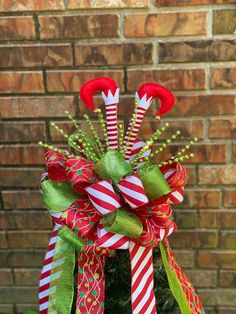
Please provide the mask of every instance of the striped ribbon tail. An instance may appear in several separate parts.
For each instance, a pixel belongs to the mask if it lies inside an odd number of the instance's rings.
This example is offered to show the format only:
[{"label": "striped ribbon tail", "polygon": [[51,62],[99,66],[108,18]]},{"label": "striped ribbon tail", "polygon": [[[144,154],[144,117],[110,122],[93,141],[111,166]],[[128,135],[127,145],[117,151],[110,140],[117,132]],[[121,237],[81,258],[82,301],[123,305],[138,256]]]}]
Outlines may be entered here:
[{"label": "striped ribbon tail", "polygon": [[141,206],[146,204],[149,202],[147,197],[143,186],[138,174],[135,174],[128,176],[121,180],[118,185],[118,189],[119,189],[126,202],[130,205],[130,207],[134,209]]},{"label": "striped ribbon tail", "polygon": [[153,261],[152,254],[152,249],[150,249],[140,246],[133,242],[130,242],[129,251],[130,255],[132,280],[131,285],[132,314],[156,314],[156,305],[154,291]]},{"label": "striped ribbon tail", "polygon": [[[137,117],[134,124],[133,123],[131,119],[130,125],[129,125],[127,134],[125,138],[126,143],[125,144],[127,145],[127,149],[125,153],[125,159],[128,161],[132,152],[132,148],[136,140],[138,132],[140,128],[146,109],[141,107],[137,107]],[[131,126],[133,124],[132,128],[131,130]],[[128,140],[128,144],[127,142]]]},{"label": "striped ribbon tail", "polygon": [[55,224],[49,243],[47,252],[45,256],[44,265],[40,276],[39,289],[39,314],[50,314],[59,313],[68,314],[70,313],[73,297],[74,292],[72,287],[68,288],[65,284],[68,280],[69,282],[73,281],[74,259],[74,250],[71,246],[58,236],[58,232],[61,225]]},{"label": "striped ribbon tail", "polygon": [[87,313],[102,314],[104,313],[104,296],[105,284],[104,269],[106,257],[105,255],[99,255],[82,252],[79,257],[78,264],[78,287],[76,307],[76,313],[80,313],[83,314]]},{"label": "striped ribbon tail", "polygon": [[106,121],[107,129],[108,141],[109,149],[117,149],[118,147],[118,127],[117,108],[117,104],[108,104],[110,105],[106,105]]}]

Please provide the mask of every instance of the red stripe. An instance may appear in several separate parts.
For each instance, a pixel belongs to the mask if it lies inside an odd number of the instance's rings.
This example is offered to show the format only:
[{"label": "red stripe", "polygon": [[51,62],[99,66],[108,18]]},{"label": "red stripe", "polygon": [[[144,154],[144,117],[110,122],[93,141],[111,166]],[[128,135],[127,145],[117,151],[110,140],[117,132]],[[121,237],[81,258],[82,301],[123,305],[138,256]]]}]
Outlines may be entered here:
[{"label": "red stripe", "polygon": [[51,272],[51,270],[49,270],[43,273],[41,273],[40,277],[40,281],[41,280],[49,276],[50,276]]},{"label": "red stripe", "polygon": [[[142,254],[139,258],[139,262],[141,259],[141,261],[146,258],[147,254],[149,253],[149,249],[145,249]],[[140,265],[139,264],[141,263],[137,262],[135,266],[134,267],[133,269],[132,267],[132,273],[134,274],[136,272]],[[139,250],[139,247],[136,243],[136,245],[138,248]],[[131,268],[132,266],[132,260],[131,262]]]},{"label": "red stripe", "polygon": [[[91,195],[89,197],[91,200],[92,201],[96,204],[103,208],[105,209],[103,210],[113,211],[117,209],[114,205],[107,202],[103,200],[97,198]],[[94,206],[96,207],[95,204]]]},{"label": "red stripe", "polygon": [[[48,301],[49,300],[49,296],[46,296],[42,298],[39,300],[39,303],[40,305]],[[41,312],[40,311],[40,313],[41,313]]]},{"label": "red stripe", "polygon": [[[132,309],[135,310],[135,309],[142,300],[144,295],[145,295],[149,286],[153,279],[153,274],[151,274],[146,280],[145,285],[134,302],[132,302]],[[146,314],[148,313],[139,312],[139,314]],[[142,275],[145,276],[145,274]]]},{"label": "red stripe", "polygon": [[39,287],[39,292],[45,291],[45,290],[49,289],[50,286],[50,282],[44,285]]},{"label": "red stripe", "polygon": [[[151,256],[146,264],[145,264],[140,273],[136,279],[135,282],[132,283],[132,288],[134,292],[140,284],[141,281],[144,280],[145,280],[145,275],[148,270],[150,267],[152,263],[152,256]],[[140,260],[140,264],[144,259],[144,258],[145,257],[141,256]],[[133,276],[136,272],[132,271]]]}]

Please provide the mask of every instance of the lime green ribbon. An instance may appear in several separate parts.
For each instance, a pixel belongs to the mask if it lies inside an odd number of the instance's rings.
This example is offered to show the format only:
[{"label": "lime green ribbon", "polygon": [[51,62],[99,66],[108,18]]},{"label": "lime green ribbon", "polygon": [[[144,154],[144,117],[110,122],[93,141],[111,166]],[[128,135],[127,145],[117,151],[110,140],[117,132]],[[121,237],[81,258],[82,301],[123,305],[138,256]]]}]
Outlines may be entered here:
[{"label": "lime green ribbon", "polygon": [[159,245],[161,253],[162,259],[164,265],[170,288],[178,304],[182,314],[190,314],[192,313],[188,302],[183,291],[178,278],[176,274],[172,268],[170,267],[166,253],[166,249],[164,244],[160,241]]},{"label": "lime green ribbon", "polygon": [[59,182],[50,180],[46,180],[41,183],[41,187],[43,194],[43,200],[44,204],[51,214],[52,213],[56,213],[64,210],[70,206],[74,201],[80,198],[80,195],[75,192],[68,182]]}]

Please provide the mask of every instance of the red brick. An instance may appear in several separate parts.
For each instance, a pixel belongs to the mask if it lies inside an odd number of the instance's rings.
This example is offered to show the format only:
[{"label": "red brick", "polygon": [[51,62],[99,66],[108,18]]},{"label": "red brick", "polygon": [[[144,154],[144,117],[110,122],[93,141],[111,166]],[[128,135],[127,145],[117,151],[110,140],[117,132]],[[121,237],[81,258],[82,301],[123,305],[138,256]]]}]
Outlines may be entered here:
[{"label": "red brick", "polygon": [[44,163],[44,159],[43,155],[42,150],[39,146],[27,145],[16,145],[18,146],[11,145],[7,145],[1,146],[0,144],[0,152],[1,154],[0,165],[41,165]]},{"label": "red brick", "polygon": [[236,68],[234,67],[230,68],[212,68],[211,71],[211,76],[210,85],[212,89],[226,89],[235,88],[236,84]]},{"label": "red brick", "polygon": [[0,249],[8,248],[8,246],[6,234],[5,232],[0,232]]},{"label": "red brick", "polygon": [[218,311],[218,314],[235,314],[235,307],[229,307],[231,308],[227,307],[217,307]]},{"label": "red brick", "polygon": [[235,288],[236,278],[236,271],[222,271],[224,270],[220,271],[219,283],[220,287],[227,288]]},{"label": "red brick", "polygon": [[228,208],[235,207],[236,207],[236,189],[228,189],[224,191],[224,206]]},{"label": "red brick", "polygon": [[98,77],[107,76],[113,78],[116,82],[119,87],[123,90],[122,85],[123,87],[123,72],[118,70],[114,71],[95,71],[93,70],[89,71],[79,70],[81,71],[75,70],[69,71],[47,71],[48,90],[56,92],[78,92],[83,84],[89,80]]},{"label": "red brick", "polygon": [[13,304],[0,304],[0,306],[2,314],[10,314],[14,313]]},{"label": "red brick", "polygon": [[14,276],[16,284],[17,285],[26,285],[24,286],[38,285],[39,278],[41,269],[15,269],[14,272]]},{"label": "red brick", "polygon": [[180,208],[201,208],[205,209],[210,208],[219,208],[220,206],[221,195],[220,190],[214,189],[215,190],[205,189],[200,189],[192,190],[186,189],[185,192],[184,199],[183,203],[180,204]]},{"label": "red brick", "polygon": [[72,53],[71,44],[41,45],[18,45],[4,46],[0,47],[0,67],[58,67],[71,66],[73,62],[72,59]]},{"label": "red brick", "polygon": [[16,309],[17,313],[27,313],[27,311],[30,311],[33,313],[35,312],[32,312],[33,311],[37,312],[38,310],[38,305],[37,303],[19,304],[21,303],[17,304],[16,305]]},{"label": "red brick", "polygon": [[167,42],[159,44],[159,63],[171,63],[194,62],[201,62],[224,61],[236,61],[236,49],[235,40],[226,39],[224,40],[202,40],[190,41],[182,42],[184,41],[176,42]]},{"label": "red brick", "polygon": [[218,217],[219,215],[219,224],[221,228],[228,229],[236,229],[236,211],[228,210],[230,211],[225,210],[220,212],[219,211]]},{"label": "red brick", "polygon": [[149,2],[148,0],[130,0],[114,1],[98,0],[100,1],[82,0],[68,0],[67,8],[70,9],[93,9],[98,8],[103,9],[122,8],[144,8],[148,6]]},{"label": "red brick", "polygon": [[64,9],[64,5],[63,0],[53,0],[49,1],[45,0],[35,1],[22,1],[8,0],[4,0],[0,2],[0,12],[8,12],[29,11],[39,11],[58,10],[62,10]]},{"label": "red brick", "polygon": [[42,73],[38,71],[38,72],[5,72],[2,71],[0,74],[0,93],[8,94],[9,93],[44,93],[43,78]]},{"label": "red brick", "polygon": [[2,180],[2,186],[5,187],[13,187],[11,186],[18,187],[34,188],[36,187],[38,188],[40,184],[40,178],[43,172],[43,169],[17,168],[6,168],[6,167],[0,169],[0,175],[3,179]]},{"label": "red brick", "polygon": [[0,98],[0,109],[2,118],[40,118],[61,117],[65,117],[65,110],[69,111],[74,116],[73,100],[73,96],[42,96],[26,97],[22,96],[20,97],[4,97]]},{"label": "red brick", "polygon": [[216,271],[204,270],[187,270],[186,273],[192,284],[197,288],[214,288],[216,285],[217,280],[216,275],[217,275]]},{"label": "red brick", "polygon": [[[203,144],[199,143],[190,148],[191,153],[194,153],[194,157],[189,159],[187,163],[198,163],[196,164],[209,162],[214,163],[225,163],[227,160],[227,156],[226,145],[224,144]],[[165,160],[171,156],[173,156],[185,145],[181,144],[171,144],[173,145],[169,145],[167,149],[161,153],[157,159],[160,160]],[[192,138],[194,135],[196,134],[192,134]]]},{"label": "red brick", "polygon": [[195,166],[187,166],[185,167],[188,173],[188,179],[187,183],[188,187],[190,185],[195,185],[197,182],[197,177],[196,170]]},{"label": "red brick", "polygon": [[210,184],[208,185],[223,184],[225,185],[230,184],[235,184],[236,182],[236,168],[233,166],[226,166],[222,167],[218,166],[203,166],[199,168],[199,183],[202,184]]},{"label": "red brick", "polygon": [[63,15],[39,16],[40,31],[40,35],[42,39],[71,39],[90,38],[113,37],[117,37],[119,34],[119,20],[118,15],[114,14],[85,14],[81,15]]},{"label": "red brick", "polygon": [[196,95],[188,96],[176,96],[176,104],[168,114],[172,116],[193,116],[197,115],[201,116],[212,115],[232,115],[236,114],[236,97],[233,95]]},{"label": "red brick", "polygon": [[197,225],[197,212],[193,210],[189,211],[181,209],[180,210],[174,209],[173,213],[174,213],[175,222],[177,223],[179,229],[195,229]]},{"label": "red brick", "polygon": [[29,211],[14,212],[10,212],[8,211],[0,213],[0,227],[9,230],[31,230],[29,229],[36,230],[50,230],[52,227],[52,219],[51,219],[49,214],[45,211],[38,212],[36,211],[33,212],[28,210]]},{"label": "red brick", "polygon": [[37,302],[38,292],[38,287],[16,287],[14,286],[6,290],[4,287],[0,287],[0,302],[8,303],[13,301],[14,299],[14,302],[18,302],[25,303],[29,302],[29,303],[33,302]]},{"label": "red brick", "polygon": [[1,250],[0,253],[0,265],[1,267],[5,267],[5,265],[8,265],[8,267],[17,267],[15,268],[24,267],[32,268],[37,267],[42,267],[45,254],[45,250],[33,250],[27,249],[26,251],[20,250],[9,250],[5,251]]},{"label": "red brick", "polygon": [[198,35],[202,35],[206,34],[206,17],[207,17],[205,12],[193,12],[173,12],[153,14],[127,14],[125,17],[125,37],[148,37],[161,36]]},{"label": "red brick", "polygon": [[199,226],[202,228],[207,228],[228,229],[235,229],[236,227],[236,211],[232,210],[227,210],[223,209],[219,211],[207,210],[201,210],[199,213]]},{"label": "red brick", "polygon": [[1,268],[0,271],[0,285],[8,286],[9,285],[13,285],[13,278],[11,269],[3,268]]},{"label": "red brick", "polygon": [[236,143],[232,143],[232,161],[236,162]]},{"label": "red brick", "polygon": [[128,70],[128,83],[127,87],[129,92],[133,92],[137,90],[143,83],[148,82],[157,82],[162,85],[163,85],[171,90],[194,90],[205,89],[205,85],[206,75],[205,69],[200,68],[198,69],[176,69],[172,70],[168,69],[146,70]]},{"label": "red brick", "polygon": [[192,251],[185,251],[181,250],[181,251],[174,250],[175,252],[175,256],[177,261],[181,267],[186,268],[193,268],[194,266],[194,252]]},{"label": "red brick", "polygon": [[0,124],[1,131],[2,137],[1,142],[29,142],[43,140],[46,138],[45,129],[45,124],[42,122],[5,122]]},{"label": "red brick", "polygon": [[139,132],[139,136],[142,138],[147,139],[159,128],[163,126],[164,122],[168,122],[169,123],[169,127],[167,129],[158,139],[166,139],[170,137],[178,130],[182,133],[178,137],[178,139],[193,139],[191,138],[196,137],[201,140],[204,136],[204,122],[201,120],[196,119],[192,120],[169,120],[169,119],[161,122],[156,119],[154,120],[148,119],[144,120],[142,124]]},{"label": "red brick", "polygon": [[218,228],[219,226],[219,213],[218,211],[206,210],[201,210],[199,213],[199,227],[202,228]]},{"label": "red brick", "polygon": [[236,135],[236,119],[232,118],[226,119],[216,119],[212,118],[211,120],[210,118],[209,131],[209,137],[212,138],[234,138]]},{"label": "red brick", "polygon": [[159,6],[182,6],[201,5],[205,5],[210,4],[208,5],[217,4],[223,4],[234,3],[234,0],[156,0],[155,3]]},{"label": "red brick", "polygon": [[180,230],[175,232],[174,236],[170,238],[170,242],[171,242],[173,248],[186,248],[190,249],[197,248],[216,248],[218,244],[218,236],[217,231],[199,231],[201,230],[195,231]]},{"label": "red brick", "polygon": [[125,43],[123,44],[95,44],[91,45],[83,44],[84,45],[78,44],[75,46],[75,50],[76,64],[81,66],[102,65],[121,65],[128,64],[126,65],[145,64],[153,64],[153,45],[150,43]]},{"label": "red brick", "polygon": [[216,289],[212,290],[209,290],[199,291],[199,296],[202,302],[207,306],[215,306],[219,305],[224,306],[236,305],[236,290],[235,290]]},{"label": "red brick", "polygon": [[[76,129],[73,124],[67,121],[55,121],[56,125],[60,128],[67,134],[69,135],[75,133],[76,131]],[[60,133],[53,127],[50,124],[50,136],[52,141],[58,141],[60,142],[67,141],[64,136]],[[90,129],[88,125],[85,121],[81,121],[80,124],[80,128],[85,131],[89,133],[88,134],[92,135]],[[103,138],[101,129],[99,126],[99,125],[98,121],[93,121],[93,124],[96,130],[99,137],[102,138]]]},{"label": "red brick", "polygon": [[42,248],[46,248],[48,244],[50,232],[36,231],[32,232],[26,231],[22,232],[14,231],[9,231],[8,234],[8,238],[9,248],[35,248],[33,249]]},{"label": "red brick", "polygon": [[6,209],[27,209],[31,208],[34,209],[39,209],[43,207],[42,197],[41,193],[37,190],[38,191],[30,190],[23,190],[25,191],[19,190],[21,191],[2,191],[2,196],[5,210]]},{"label": "red brick", "polygon": [[236,232],[234,231],[221,231],[220,234],[220,248],[225,249],[230,249],[235,250],[236,248]]},{"label": "red brick", "polygon": [[217,268],[224,269],[236,269],[236,265],[235,252],[229,251],[200,251],[198,254],[197,262],[199,267],[202,268],[219,269]]},{"label": "red brick", "polygon": [[213,13],[213,34],[235,34],[236,23],[236,19],[235,10],[231,9],[227,9],[229,10],[214,10]]},{"label": "red brick", "polygon": [[34,22],[32,17],[25,16],[23,17],[19,17],[11,16],[6,17],[2,16],[1,18],[0,16],[0,34],[1,40],[25,40],[34,39],[35,35]]}]

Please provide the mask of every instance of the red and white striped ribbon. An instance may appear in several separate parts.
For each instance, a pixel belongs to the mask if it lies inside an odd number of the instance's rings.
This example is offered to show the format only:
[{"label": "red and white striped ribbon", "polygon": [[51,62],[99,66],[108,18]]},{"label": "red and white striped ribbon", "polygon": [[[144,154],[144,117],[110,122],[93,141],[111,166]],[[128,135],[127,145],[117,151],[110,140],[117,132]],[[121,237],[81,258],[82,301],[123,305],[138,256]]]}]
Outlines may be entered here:
[{"label": "red and white striped ribbon", "polygon": [[58,231],[61,226],[62,225],[55,224],[49,243],[46,255],[45,254],[44,265],[40,276],[39,289],[39,313],[42,314],[47,314],[48,312],[50,295],[54,294],[54,289],[50,289],[50,285],[53,280],[57,278],[59,274],[55,273],[52,278],[51,274],[54,264],[53,266],[54,253],[56,244],[58,237]]},{"label": "red and white striped ribbon", "polygon": [[112,249],[128,249],[129,245],[129,237],[115,233],[110,232],[106,231],[104,227],[100,224],[99,223],[97,230],[97,238],[98,236],[97,242],[100,247],[104,247]]},{"label": "red and white striped ribbon", "polygon": [[[171,203],[174,204],[181,203],[183,201],[184,197],[184,187],[180,187],[178,188],[177,188],[172,192],[169,194],[170,200]],[[174,177],[175,177],[176,171],[175,169],[171,168],[166,173],[165,171],[164,176],[168,183],[171,182]],[[185,177],[184,178],[186,177],[186,173],[184,172]]]},{"label": "red and white striped ribbon", "polygon": [[[134,124],[132,119],[131,118],[128,128],[127,132],[125,136],[124,143],[126,145],[128,145],[125,155],[125,159],[128,161],[130,159],[131,151],[132,153],[132,148],[134,144],[143,119],[144,115],[149,107],[151,102],[152,98],[146,99],[147,95],[146,94],[140,99],[137,93],[136,95],[136,99],[138,99],[137,113],[136,118]],[[132,131],[131,129],[132,126]]]},{"label": "red and white striped ribbon", "polygon": [[108,140],[109,149],[117,149],[118,147],[118,125],[117,110],[117,106],[119,99],[119,90],[117,87],[115,94],[113,95],[109,89],[107,96],[102,92],[102,96],[104,100],[105,103],[106,119],[107,130]]},{"label": "red and white striped ribbon", "polygon": [[117,186],[126,202],[132,207],[130,208],[135,208],[139,207],[148,203],[148,199],[145,192],[144,188],[138,174],[133,174],[128,176],[121,180]]},{"label": "red and white striped ribbon", "polygon": [[131,273],[132,277],[131,290],[132,312],[134,314],[156,314],[156,305],[154,291],[153,265],[152,249],[147,248],[140,246],[135,243],[131,241],[130,244],[129,249],[131,265]]},{"label": "red and white striped ribbon", "polygon": [[99,182],[98,182],[86,188],[87,195],[94,206],[102,215],[104,215],[116,210],[116,209],[120,208],[120,203],[111,183],[111,180],[104,180]]}]

